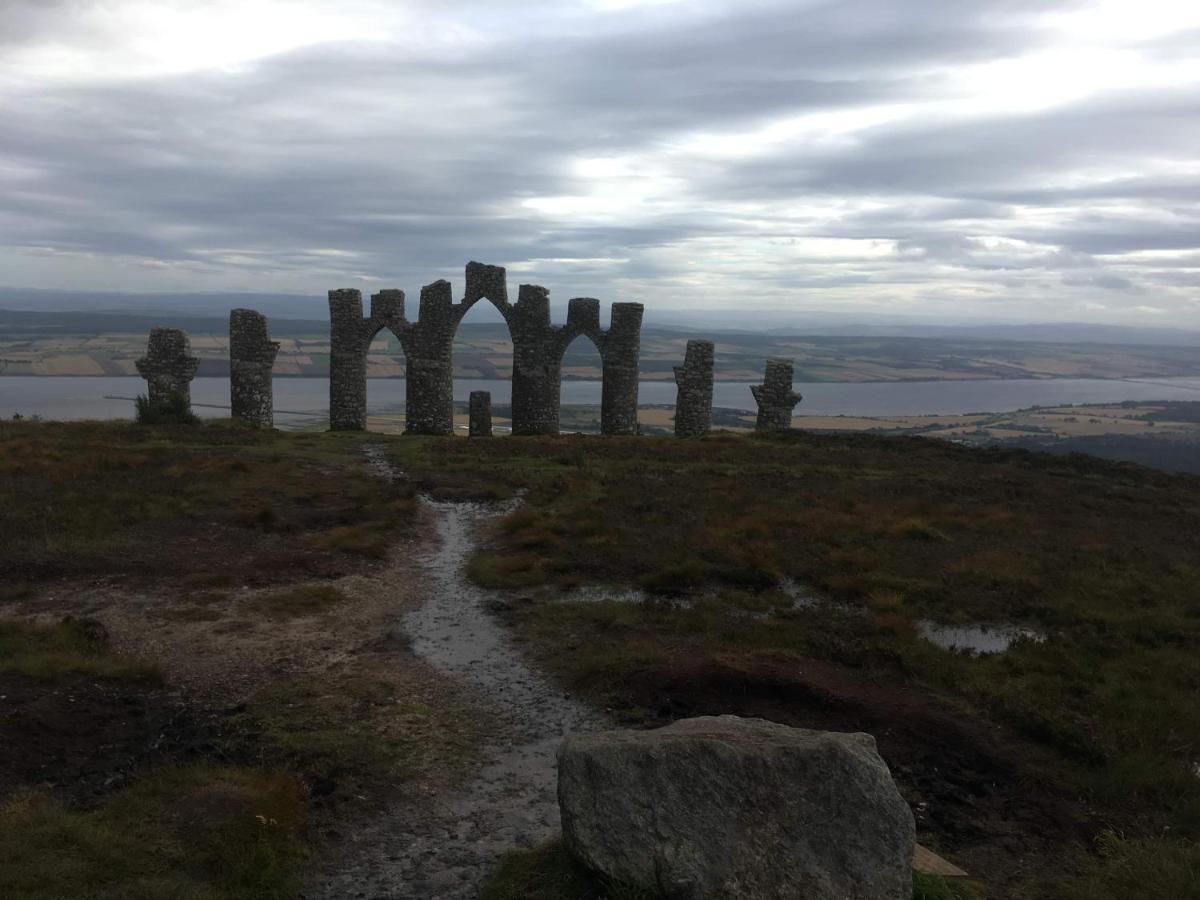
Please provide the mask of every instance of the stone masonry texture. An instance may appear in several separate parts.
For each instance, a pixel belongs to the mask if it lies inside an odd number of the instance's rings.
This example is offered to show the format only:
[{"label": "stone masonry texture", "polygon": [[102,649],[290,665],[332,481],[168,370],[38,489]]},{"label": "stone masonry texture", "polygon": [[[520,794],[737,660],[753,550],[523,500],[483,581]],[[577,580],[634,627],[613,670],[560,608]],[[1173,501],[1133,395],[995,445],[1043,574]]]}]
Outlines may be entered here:
[{"label": "stone masonry texture", "polygon": [[469,396],[469,437],[492,437],[491,396],[489,391],[472,391]]},{"label": "stone masonry texture", "polygon": [[603,372],[601,429],[604,434],[636,434],[640,336],[643,308],[639,303],[613,303],[610,329],[600,330],[598,300],[587,298],[570,299],[566,325],[551,324],[548,291],[536,285],[520,285],[516,304],[509,303],[505,269],[470,261],[466,266],[464,298],[455,304],[449,282],[438,281],[421,289],[418,321],[406,320],[403,291],[385,290],[373,295],[369,317],[364,317],[361,292],[351,289],[329,291],[331,320],[330,421],[334,430],[363,430],[366,424],[366,357],[372,339],[385,327],[395,334],[405,353],[407,366],[406,433],[444,435],[453,434],[453,387],[452,344],[460,321],[474,304],[484,299],[496,307],[508,325],[513,345],[512,434],[558,434],[561,362],[567,346],[579,335],[586,335],[599,349]]},{"label": "stone masonry texture", "polygon": [[232,418],[257,426],[268,427],[273,426],[273,394],[272,369],[280,344],[269,340],[267,320],[261,313],[248,309],[233,309],[230,314],[230,378]]},{"label": "stone masonry texture", "polygon": [[191,355],[189,339],[181,329],[156,327],[150,331],[146,355],[134,362],[139,373],[148,383],[148,399],[155,404],[164,402],[173,395],[181,395],[190,406],[190,385],[198,368],[199,360]]},{"label": "stone masonry texture", "polygon": [[714,343],[707,340],[689,340],[686,347],[684,366],[674,368],[674,376],[678,388],[674,424],[675,434],[680,437],[695,437],[704,435],[710,430],[712,418]]},{"label": "stone masonry texture", "polygon": [[758,413],[756,427],[756,431],[786,430],[791,427],[792,412],[797,403],[801,402],[802,396],[793,392],[793,360],[775,358],[767,360],[763,385],[752,385],[751,390],[758,406]]}]

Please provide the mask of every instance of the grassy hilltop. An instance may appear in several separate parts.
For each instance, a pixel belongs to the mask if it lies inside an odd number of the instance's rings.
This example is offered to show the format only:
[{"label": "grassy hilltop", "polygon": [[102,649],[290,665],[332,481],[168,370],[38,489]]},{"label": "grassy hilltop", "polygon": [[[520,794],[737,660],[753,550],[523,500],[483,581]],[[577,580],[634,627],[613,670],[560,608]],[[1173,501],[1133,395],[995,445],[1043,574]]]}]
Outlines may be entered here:
[{"label": "grassy hilltop", "polygon": [[[756,715],[800,726],[872,732],[917,817],[919,839],[969,870],[989,898],[1199,897],[1200,774],[1200,479],[1081,457],[976,449],[916,438],[799,434],[764,439],[718,434],[706,439],[562,437],[481,441],[253,431],[224,423],[156,429],[126,424],[1,423],[0,448],[0,748],[0,896],[257,898],[294,896],[302,868],[369,808],[463,778],[486,723],[467,713],[463,696],[416,657],[390,626],[396,609],[421,602],[385,565],[390,554],[412,555],[429,538],[418,492],[453,501],[524,497],[471,561],[471,577],[496,591],[495,610],[534,659],[571,690],[639,727],[710,712]],[[552,848],[513,857],[491,885],[492,897],[605,896]],[[933,625],[1017,626],[1026,634],[1003,653],[970,656],[922,638]],[[408,481],[381,481],[364,464],[363,446],[379,444]],[[640,603],[597,598],[597,586],[643,591]],[[924,884],[917,896],[950,896]]]}]

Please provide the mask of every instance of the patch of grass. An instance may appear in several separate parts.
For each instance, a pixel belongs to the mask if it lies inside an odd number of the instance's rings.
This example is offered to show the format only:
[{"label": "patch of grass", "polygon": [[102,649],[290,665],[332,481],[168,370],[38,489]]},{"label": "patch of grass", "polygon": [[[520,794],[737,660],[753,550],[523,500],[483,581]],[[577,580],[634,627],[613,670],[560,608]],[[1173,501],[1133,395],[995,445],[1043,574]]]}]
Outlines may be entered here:
[{"label": "patch of grass", "polygon": [[914,872],[913,879],[913,900],[983,900],[983,896],[969,881],[960,878],[952,879],[946,879],[936,876]]},{"label": "patch of grass", "polygon": [[709,575],[709,568],[699,560],[690,559],[682,562],[672,563],[647,574],[640,579],[641,585],[648,592],[660,594],[682,594],[704,585]]},{"label": "patch of grass", "polygon": [[258,736],[276,758],[284,759],[291,768],[353,789],[363,785],[386,787],[440,767],[460,768],[473,753],[480,723],[472,722],[452,697],[428,703],[420,694],[421,687],[407,680],[403,672],[392,665],[363,663],[352,671],[331,671],[321,676],[280,680],[257,692],[237,722]]},{"label": "patch of grass", "polygon": [[924,519],[913,516],[896,522],[890,526],[891,533],[898,538],[908,540],[939,541],[950,541],[949,537],[943,532]]},{"label": "patch of grass", "polygon": [[546,583],[547,575],[543,561],[540,557],[527,553],[497,554],[486,552],[478,553],[472,557],[467,566],[467,575],[477,584],[488,589],[518,589],[538,586]]},{"label": "patch of grass", "polygon": [[385,558],[391,542],[387,533],[372,524],[363,524],[350,526],[339,526],[311,536],[307,542],[310,547],[321,550],[352,554],[377,559]]},{"label": "patch of grass", "polygon": [[613,885],[576,863],[565,850],[561,841],[553,841],[531,850],[518,851],[507,853],[485,883],[480,900],[656,900],[654,895],[632,888]]},{"label": "patch of grass", "polygon": [[[412,523],[416,500],[413,485],[379,480],[365,466],[361,446],[379,435],[301,435],[239,427],[217,420],[192,426],[145,426],[127,423],[0,422],[0,543],[0,576],[9,581],[33,582],[47,576],[138,573],[204,577],[217,571],[237,580],[265,580],[278,572],[332,575],[356,556],[376,558]],[[151,542],[158,552],[145,552]]]},{"label": "patch of grass", "polygon": [[1167,837],[1133,840],[1127,840],[1112,832],[1105,832],[1098,840],[1098,857],[1089,867],[1089,871],[1065,887],[1060,895],[1063,900],[1127,900],[1131,898],[1170,898],[1174,900],[1198,900],[1200,896],[1200,846],[1197,842]]},{"label": "patch of grass", "polygon": [[45,795],[25,791],[0,804],[0,896],[34,900],[285,900],[299,888],[300,834],[305,819],[305,794],[295,779],[280,773],[231,768],[191,767],[166,769],[144,777],[90,811],[70,810]]},{"label": "patch of grass", "polygon": [[[615,884],[576,862],[567,851],[561,840],[555,840],[533,849],[507,853],[486,882],[482,894],[482,900],[663,900],[657,895],[637,888]],[[947,880],[914,872],[913,900],[983,900],[981,896],[970,883],[959,879]]]},{"label": "patch of grass", "polygon": [[302,585],[295,587],[257,594],[250,599],[249,606],[269,616],[283,618],[319,615],[348,600],[344,593],[331,585]]},{"label": "patch of grass", "polygon": [[109,649],[103,630],[96,622],[68,618],[55,625],[38,625],[12,620],[0,620],[0,672],[15,673],[39,679],[51,680],[79,674],[106,680],[133,682],[155,682],[161,680],[161,671],[153,665],[113,654]]},{"label": "patch of grass", "polygon": [[145,425],[194,425],[199,423],[199,417],[192,412],[189,401],[184,394],[172,394],[153,401],[146,395],[138,395],[135,399],[135,418],[138,424]]}]

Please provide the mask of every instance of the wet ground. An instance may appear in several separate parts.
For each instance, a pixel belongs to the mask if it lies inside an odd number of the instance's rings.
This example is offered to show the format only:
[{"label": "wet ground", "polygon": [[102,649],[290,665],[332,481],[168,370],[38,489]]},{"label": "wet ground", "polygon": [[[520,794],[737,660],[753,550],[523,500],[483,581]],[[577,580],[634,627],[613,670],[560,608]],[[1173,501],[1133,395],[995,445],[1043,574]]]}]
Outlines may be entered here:
[{"label": "wet ground", "polygon": [[[436,528],[436,542],[413,569],[423,588],[423,603],[403,617],[400,626],[417,655],[470,690],[484,715],[498,724],[474,775],[458,788],[421,797],[372,820],[357,824],[347,846],[338,856],[337,870],[319,874],[304,895],[306,899],[387,898],[397,900],[476,897],[483,880],[504,852],[541,843],[558,831],[555,754],[563,735],[607,727],[605,720],[568,696],[532,668],[488,610],[489,594],[470,583],[464,568],[486,523],[510,511],[512,505],[447,503],[423,499],[423,509]],[[380,477],[400,479],[404,475],[391,469],[381,449],[372,447],[367,458]]]}]

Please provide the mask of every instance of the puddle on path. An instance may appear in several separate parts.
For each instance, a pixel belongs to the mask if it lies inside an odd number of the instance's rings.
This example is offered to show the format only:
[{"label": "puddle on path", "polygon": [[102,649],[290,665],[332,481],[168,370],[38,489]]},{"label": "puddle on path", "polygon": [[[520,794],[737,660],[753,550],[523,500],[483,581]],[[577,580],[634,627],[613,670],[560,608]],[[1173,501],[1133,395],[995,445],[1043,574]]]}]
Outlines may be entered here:
[{"label": "puddle on path", "polygon": [[1031,629],[1010,625],[971,625],[957,626],[945,625],[926,620],[918,623],[918,635],[944,649],[980,654],[1004,652],[1015,642],[1025,640],[1040,642],[1045,641],[1045,635]]},{"label": "puddle on path", "polygon": [[[416,654],[473,690],[500,726],[494,740],[482,750],[479,770],[462,787],[390,812],[385,820],[365,825],[354,837],[356,847],[345,868],[304,894],[310,900],[355,897],[422,900],[476,897],[483,880],[504,851],[540,844],[559,830],[554,753],[564,734],[610,727],[607,721],[561,691],[528,664],[487,608],[490,593],[471,584],[464,569],[477,544],[480,527],[512,510],[513,504],[484,505],[441,502],[422,498],[424,509],[437,528],[437,542],[417,564],[428,595],[420,608],[404,616],[403,627]],[[391,467],[382,448],[367,449],[368,463],[377,475],[393,480],[405,477]]]}]

